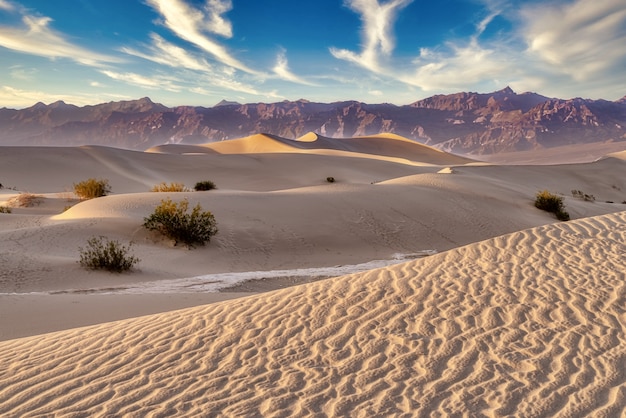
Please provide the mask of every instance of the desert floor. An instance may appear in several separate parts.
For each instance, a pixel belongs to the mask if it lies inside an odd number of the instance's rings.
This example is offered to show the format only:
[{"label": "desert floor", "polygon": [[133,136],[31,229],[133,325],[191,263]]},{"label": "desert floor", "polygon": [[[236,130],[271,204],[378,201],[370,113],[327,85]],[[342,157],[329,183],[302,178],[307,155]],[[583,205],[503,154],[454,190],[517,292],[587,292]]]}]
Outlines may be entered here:
[{"label": "desert floor", "polygon": [[[554,153],[553,164],[547,164],[546,153],[507,155],[484,162],[447,154],[391,135],[339,140],[307,136],[295,142],[260,134],[239,140],[200,146],[167,145],[143,153],[104,147],[47,148],[7,147],[0,148],[0,206],[13,206],[11,213],[0,215],[0,416],[37,416],[55,413],[66,416],[169,416],[176,415],[229,416],[344,415],[361,416],[469,414],[473,416],[619,416],[626,413],[626,263],[626,153],[596,154],[587,148]],[[177,246],[140,226],[157,204],[166,197],[197,203],[214,214],[220,231],[208,245],[192,248]],[[132,244],[132,253],[141,259],[134,272],[120,274],[86,271],[78,264],[79,250],[94,235]],[[545,189],[562,196],[572,220],[564,223],[533,206],[534,194]],[[90,178],[108,179],[112,195],[79,203],[72,192],[74,183]],[[156,193],[149,190],[160,182],[180,182],[190,187],[202,180],[213,180],[219,189],[203,192]],[[595,196],[593,203],[571,196],[574,189]],[[30,196],[31,207],[18,204]]]}]

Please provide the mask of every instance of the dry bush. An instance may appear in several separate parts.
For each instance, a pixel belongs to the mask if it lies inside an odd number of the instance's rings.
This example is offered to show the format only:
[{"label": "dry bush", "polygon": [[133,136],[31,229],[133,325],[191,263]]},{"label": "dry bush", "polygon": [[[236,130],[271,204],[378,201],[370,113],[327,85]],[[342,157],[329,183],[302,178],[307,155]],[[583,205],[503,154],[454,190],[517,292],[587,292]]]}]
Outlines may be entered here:
[{"label": "dry bush", "polygon": [[144,218],[144,222],[143,226],[149,230],[157,231],[169,238],[174,240],[176,244],[183,243],[189,246],[196,244],[202,245],[206,242],[209,242],[212,236],[218,232],[216,221],[212,213],[207,211],[203,211],[198,203],[188,214],[189,203],[186,199],[177,203],[168,198],[164,200],[156,207],[154,212],[148,217]]},{"label": "dry bush", "polygon": [[127,246],[121,244],[115,240],[110,240],[102,236],[99,237],[93,237],[88,240],[86,248],[79,247],[80,259],[79,264],[86,269],[95,270],[105,270],[118,273],[130,270],[140,259],[129,254],[132,243]]},{"label": "dry bush", "polygon": [[23,208],[37,206],[42,203],[44,198],[42,196],[36,195],[29,193],[20,193],[19,195],[12,198],[7,202],[9,206],[15,207],[19,207]]},{"label": "dry bush", "polygon": [[13,212],[12,211],[10,207],[6,206],[0,206],[0,213],[5,213],[9,214]]},{"label": "dry bush", "polygon": [[563,198],[551,193],[546,190],[544,190],[537,193],[534,204],[534,206],[542,210],[553,213],[559,220],[564,221],[568,221],[570,217],[569,213],[564,209]]},{"label": "dry bush", "polygon": [[196,191],[206,191],[211,190],[216,188],[216,186],[214,182],[209,180],[207,180],[203,181],[197,182],[193,189]]},{"label": "dry bush", "polygon": [[151,192],[186,192],[190,191],[183,183],[173,182],[169,183],[163,182],[159,184],[152,187]]},{"label": "dry bush", "polygon": [[111,189],[109,185],[108,180],[104,179],[100,179],[90,178],[90,179],[74,184],[74,191],[77,196],[82,200],[86,200],[105,196],[111,192]]}]

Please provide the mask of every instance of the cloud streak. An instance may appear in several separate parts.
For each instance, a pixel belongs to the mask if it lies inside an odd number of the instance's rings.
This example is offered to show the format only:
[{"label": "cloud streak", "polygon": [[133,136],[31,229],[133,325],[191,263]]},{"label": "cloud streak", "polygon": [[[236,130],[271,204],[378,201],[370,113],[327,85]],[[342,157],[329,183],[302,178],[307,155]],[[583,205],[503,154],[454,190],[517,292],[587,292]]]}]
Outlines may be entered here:
[{"label": "cloud streak", "polygon": [[187,69],[201,71],[211,71],[214,67],[204,59],[191,54],[186,50],[167,41],[157,34],[153,33],[150,36],[152,40],[152,44],[146,48],[150,51],[147,53],[131,48],[125,47],[121,48],[122,52],[135,56],[160,64],[172,67],[178,68],[182,67]]},{"label": "cloud streak", "polygon": [[208,34],[216,34],[228,38],[232,36],[232,28],[230,22],[223,18],[222,14],[231,9],[233,4],[228,0],[207,0],[203,11],[192,7],[180,0],[147,0],[147,4],[154,8],[164,19],[163,24],[178,37],[193,44],[212,55],[218,62],[250,74],[260,75],[261,73],[249,67],[231,55],[227,48],[212,39]]},{"label": "cloud streak", "polygon": [[279,52],[277,56],[276,63],[273,69],[274,73],[280,78],[284,80],[299,84],[311,86],[315,86],[316,84],[310,82],[292,73],[289,67],[288,61],[286,57],[286,52],[284,49]]},{"label": "cloud streak", "polygon": [[523,35],[528,47],[528,52],[537,57],[557,71],[570,75],[575,81],[583,81],[621,67],[621,73],[626,66],[626,3],[622,0],[579,0],[574,2],[560,5],[537,5],[524,8],[521,13],[523,21]]},{"label": "cloud streak", "polygon": [[[58,58],[66,58],[87,66],[101,67],[109,63],[121,62],[118,58],[94,52],[67,41],[62,34],[57,32],[50,28],[51,18],[42,16],[23,14],[21,27],[0,26],[0,46],[19,52],[53,59]],[[5,2],[0,4],[5,6],[5,10],[18,10],[15,8],[11,8],[11,4]]]},{"label": "cloud streak", "polygon": [[358,53],[344,49],[330,48],[330,52],[335,58],[352,62],[371,71],[378,72],[383,72],[380,61],[381,56],[387,57],[390,56],[395,46],[395,41],[392,29],[398,13],[405,7],[409,5],[414,0],[394,0],[381,4],[376,0],[346,0],[345,5],[360,15],[363,26],[361,35],[363,40],[362,51]]}]

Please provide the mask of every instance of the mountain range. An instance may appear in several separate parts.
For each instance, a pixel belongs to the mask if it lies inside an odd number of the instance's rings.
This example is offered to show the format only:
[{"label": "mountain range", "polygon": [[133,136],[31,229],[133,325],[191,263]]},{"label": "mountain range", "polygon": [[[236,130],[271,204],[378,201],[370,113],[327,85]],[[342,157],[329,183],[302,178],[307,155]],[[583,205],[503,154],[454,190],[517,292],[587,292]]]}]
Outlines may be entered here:
[{"label": "mountain range", "polygon": [[0,145],[55,146],[99,145],[138,150],[143,150],[163,144],[198,144],[239,138],[258,133],[264,133],[290,139],[296,139],[310,132],[334,138],[372,135],[382,133],[392,133],[453,153],[473,155],[557,147],[563,145],[626,140],[626,96],[617,101],[551,98],[530,92],[519,94],[508,87],[492,93],[464,92],[446,95],[437,95],[402,106],[390,104],[368,104],[357,101],[346,101],[330,103],[315,103],[306,100],[243,104],[223,101],[212,107],[198,107],[186,106],[168,107],[146,98],[79,107],[59,101],[46,105],[42,103],[21,110],[0,108]]}]

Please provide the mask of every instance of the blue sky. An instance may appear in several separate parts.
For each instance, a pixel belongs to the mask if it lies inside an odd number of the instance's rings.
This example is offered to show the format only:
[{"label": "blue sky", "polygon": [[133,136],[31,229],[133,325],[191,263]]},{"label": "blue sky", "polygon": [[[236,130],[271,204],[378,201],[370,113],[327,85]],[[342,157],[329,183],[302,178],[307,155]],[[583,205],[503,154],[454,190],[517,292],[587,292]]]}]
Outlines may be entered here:
[{"label": "blue sky", "polygon": [[509,85],[518,92],[533,91],[549,96],[565,98],[578,97],[614,100],[626,95],[626,1],[620,0],[143,0],[0,0],[0,107],[23,108],[40,101],[49,103],[60,100],[79,105],[149,97],[168,106],[183,105],[211,106],[223,99],[241,102],[270,102],[301,99],[324,102],[356,100],[372,103],[407,104],[431,95],[463,91],[491,92]]}]

